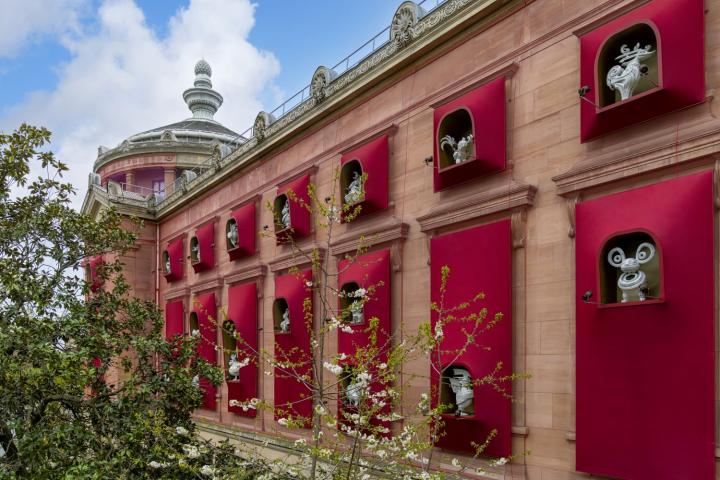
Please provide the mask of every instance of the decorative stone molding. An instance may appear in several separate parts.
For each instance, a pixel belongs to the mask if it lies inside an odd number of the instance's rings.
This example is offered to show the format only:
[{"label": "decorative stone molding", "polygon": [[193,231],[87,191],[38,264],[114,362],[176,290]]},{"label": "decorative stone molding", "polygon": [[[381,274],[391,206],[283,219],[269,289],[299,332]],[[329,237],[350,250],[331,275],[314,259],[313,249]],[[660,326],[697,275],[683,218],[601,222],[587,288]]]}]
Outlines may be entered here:
[{"label": "decorative stone molding", "polygon": [[217,277],[198,284],[192,285],[190,286],[190,290],[193,295],[196,295],[200,293],[221,288],[223,286],[225,279]]},{"label": "decorative stone molding", "polygon": [[265,139],[268,133],[268,127],[275,122],[275,117],[265,111],[261,111],[257,115],[253,125],[253,137],[258,143]]},{"label": "decorative stone molding", "polygon": [[526,426],[513,426],[512,425],[511,430],[513,436],[527,437],[529,433],[529,428]]},{"label": "decorative stone molding", "polygon": [[224,278],[225,284],[231,285],[256,279],[260,279],[265,276],[267,267],[259,263],[254,263],[249,265],[244,266],[239,270],[235,271]]},{"label": "decorative stone molding", "polygon": [[522,209],[520,210],[515,210],[511,216],[511,229],[513,245],[514,249],[524,248],[526,245],[527,223],[527,209]]},{"label": "decorative stone molding", "polygon": [[317,246],[311,246],[300,250],[295,249],[287,254],[279,256],[269,263],[268,265],[272,273],[276,273],[295,267],[299,267],[312,264],[313,261],[312,256],[315,250],[321,259],[325,253],[325,249]]},{"label": "decorative stone molding", "polygon": [[317,102],[321,102],[326,97],[325,89],[337,76],[337,72],[328,68],[320,65],[316,70],[312,77],[310,85],[310,95],[315,98]]},{"label": "decorative stone molding", "polygon": [[169,290],[165,293],[164,297],[166,301],[182,297],[188,296],[190,293],[190,289],[187,287],[183,287]]},{"label": "decorative stone molding", "polygon": [[574,238],[576,234],[575,225],[575,211],[576,205],[580,202],[581,198],[581,194],[577,194],[566,197],[566,208],[569,224],[568,236],[571,238]]},{"label": "decorative stone molding", "polygon": [[362,232],[354,231],[348,231],[339,237],[331,244],[330,249],[331,255],[335,256],[339,256],[347,254],[354,254],[361,249],[366,249],[377,245],[406,239],[409,227],[408,224],[401,222],[398,218],[392,217],[385,221],[363,229]]},{"label": "decorative stone molding", "polygon": [[391,22],[390,31],[390,42],[397,43],[399,47],[404,47],[411,43],[415,35],[414,29],[418,22],[426,13],[424,9],[412,1],[409,0],[402,3],[397,9]]},{"label": "decorative stone molding", "polygon": [[440,203],[424,215],[417,218],[422,232],[433,231],[446,226],[483,217],[500,212],[521,208],[532,207],[537,189],[536,186],[520,184],[513,182],[509,185],[500,187],[486,192],[475,193],[458,199]]}]

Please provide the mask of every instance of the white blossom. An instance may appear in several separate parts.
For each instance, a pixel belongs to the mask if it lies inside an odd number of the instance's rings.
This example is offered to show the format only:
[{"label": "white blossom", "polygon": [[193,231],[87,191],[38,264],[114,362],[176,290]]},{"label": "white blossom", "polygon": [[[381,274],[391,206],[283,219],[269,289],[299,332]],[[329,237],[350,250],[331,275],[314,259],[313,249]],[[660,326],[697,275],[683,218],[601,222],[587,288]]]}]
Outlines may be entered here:
[{"label": "white blossom", "polygon": [[181,426],[177,426],[179,427],[176,427],[176,433],[179,435],[186,435],[190,432],[187,429]]},{"label": "white blossom", "polygon": [[493,462],[492,461],[492,465],[497,466],[502,466],[508,463],[508,459],[504,457],[500,457],[502,458],[499,458]]},{"label": "white blossom", "polygon": [[153,469],[160,469],[165,467],[166,465],[166,464],[155,461],[150,461],[152,462],[149,462],[148,466]]},{"label": "white blossom", "polygon": [[191,336],[194,337],[200,336],[199,335],[200,333],[198,329],[193,329],[191,332]]},{"label": "white blossom", "polygon": [[452,465],[457,468],[461,468],[461,465],[458,459],[457,458],[453,458],[451,462]]},{"label": "white blossom", "polygon": [[214,468],[209,465],[203,465],[200,470],[200,473],[205,476],[213,476],[214,474]]},{"label": "white blossom", "polygon": [[323,364],[324,368],[325,368],[331,372],[336,375],[340,375],[343,371],[343,367],[339,365],[333,364],[329,362],[324,362]]},{"label": "white blossom", "polygon": [[189,458],[194,459],[199,457],[200,453],[197,447],[198,446],[190,445],[183,445],[183,450]]},{"label": "white blossom", "polygon": [[348,325],[344,325],[340,328],[344,333],[348,333],[350,334],[354,333],[352,327]]},{"label": "white blossom", "polygon": [[285,418],[281,418],[276,422],[280,425],[283,426],[287,426],[288,424],[288,420]]}]

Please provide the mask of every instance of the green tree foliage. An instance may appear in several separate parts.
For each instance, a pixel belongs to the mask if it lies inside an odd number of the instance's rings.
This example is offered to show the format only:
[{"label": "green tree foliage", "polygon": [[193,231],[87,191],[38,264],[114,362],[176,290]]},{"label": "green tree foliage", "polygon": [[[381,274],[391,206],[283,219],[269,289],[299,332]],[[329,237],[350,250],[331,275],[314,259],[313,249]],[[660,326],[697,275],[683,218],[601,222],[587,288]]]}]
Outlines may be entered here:
[{"label": "green tree foliage", "polygon": [[[229,444],[213,445],[198,438],[190,414],[201,403],[201,392],[191,381],[198,373],[218,385],[222,378],[221,371],[197,358],[193,338],[179,338],[167,343],[162,334],[162,317],[156,305],[133,297],[117,256],[132,246],[136,236],[121,225],[123,219],[110,209],[97,221],[74,210],[70,204],[73,188],[61,179],[67,168],[45,149],[51,132],[23,124],[15,133],[0,136],[0,353],[0,478],[252,478],[262,467],[240,459]],[[86,259],[100,254],[106,257],[96,272],[104,288],[92,289],[82,268]],[[41,176],[31,181],[31,170],[43,170]]]}]

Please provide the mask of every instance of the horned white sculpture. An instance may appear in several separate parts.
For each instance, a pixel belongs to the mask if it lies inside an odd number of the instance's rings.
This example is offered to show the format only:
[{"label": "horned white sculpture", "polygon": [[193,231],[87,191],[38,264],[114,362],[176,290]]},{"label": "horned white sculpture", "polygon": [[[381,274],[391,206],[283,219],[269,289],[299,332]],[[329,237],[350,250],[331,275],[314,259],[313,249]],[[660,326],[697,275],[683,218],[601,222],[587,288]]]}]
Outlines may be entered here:
[{"label": "horned white sculpture", "polygon": [[228,372],[230,376],[231,376],[233,380],[238,380],[240,370],[242,367],[240,362],[238,362],[236,353],[233,353],[230,357],[228,364]]},{"label": "horned white sculpture", "polygon": [[281,221],[285,228],[290,228],[291,226],[290,209],[290,204],[288,199],[286,199],[281,211]]},{"label": "horned white sculpture", "polygon": [[362,180],[361,175],[356,170],[353,174],[353,179],[348,186],[346,194],[344,195],[344,199],[346,204],[353,204],[358,202],[362,200],[363,195],[362,188]]},{"label": "horned white sculpture", "polygon": [[453,374],[449,379],[452,390],[455,395],[455,403],[456,407],[455,416],[470,416],[474,414],[473,407],[474,392],[470,374],[465,368],[453,368]]},{"label": "horned white sculpture", "polygon": [[362,324],[364,321],[364,311],[362,302],[355,300],[350,304],[350,308],[352,320],[352,324]]},{"label": "horned white sculpture", "polygon": [[191,253],[192,261],[195,262],[200,262],[201,259],[200,256],[199,242],[193,242],[191,246]]},{"label": "horned white sculpture", "polygon": [[632,97],[643,73],[648,68],[640,62],[649,58],[656,53],[650,45],[646,45],[643,49],[638,42],[632,51],[627,45],[622,45],[621,49],[621,54],[614,59],[620,63],[615,65],[608,71],[606,79],[607,86],[612,90],[620,93],[621,100],[625,100]]},{"label": "horned white sculpture", "polygon": [[448,135],[445,136],[441,139],[440,148],[445,150],[445,147],[449,147],[455,164],[459,164],[469,159],[471,154],[471,148],[474,138],[472,134],[468,134],[466,137],[462,137],[458,142],[452,136]]},{"label": "horned white sculpture", "polygon": [[236,223],[232,221],[229,225],[229,229],[227,233],[227,237],[230,244],[232,248],[238,247],[237,246],[238,242],[238,228]]},{"label": "horned white sculpture", "polygon": [[283,319],[281,323],[280,324],[280,331],[283,332],[289,332],[290,330],[290,315],[289,308],[287,308],[283,314]]},{"label": "horned white sculpture", "polygon": [[640,270],[640,266],[650,261],[655,256],[655,247],[651,243],[643,242],[638,247],[634,258],[626,258],[624,251],[620,247],[616,247],[609,251],[607,259],[611,266],[621,269],[622,273],[618,279],[617,284],[622,293],[622,303],[626,303],[632,299],[636,299],[639,301],[645,301],[646,299],[647,276],[644,272]]}]

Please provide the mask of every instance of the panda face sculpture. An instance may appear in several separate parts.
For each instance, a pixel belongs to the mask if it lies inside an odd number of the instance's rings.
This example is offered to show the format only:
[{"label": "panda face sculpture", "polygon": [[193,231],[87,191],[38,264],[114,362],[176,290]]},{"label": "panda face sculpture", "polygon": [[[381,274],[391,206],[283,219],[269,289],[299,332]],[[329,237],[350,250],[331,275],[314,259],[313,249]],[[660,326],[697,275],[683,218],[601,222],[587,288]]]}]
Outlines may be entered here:
[{"label": "panda face sculpture", "polygon": [[618,279],[617,285],[622,292],[622,303],[633,300],[642,301],[646,301],[646,294],[644,290],[647,286],[647,277],[645,273],[640,270],[641,265],[646,263],[654,258],[655,252],[655,247],[651,243],[643,242],[638,247],[634,257],[626,257],[624,251],[619,247],[615,247],[608,252],[607,259],[610,265],[620,269],[622,273]]}]

